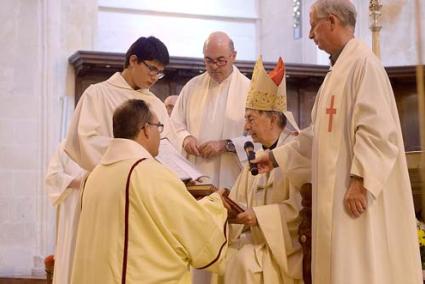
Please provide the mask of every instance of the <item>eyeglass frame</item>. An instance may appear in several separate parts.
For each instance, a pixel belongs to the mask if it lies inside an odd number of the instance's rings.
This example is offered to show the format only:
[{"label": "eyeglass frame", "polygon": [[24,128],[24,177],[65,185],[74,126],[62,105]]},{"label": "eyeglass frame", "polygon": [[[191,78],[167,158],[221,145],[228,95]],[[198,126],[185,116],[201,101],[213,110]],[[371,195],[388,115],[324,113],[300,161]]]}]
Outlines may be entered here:
[{"label": "eyeglass frame", "polygon": [[164,72],[159,70],[154,66],[148,64],[143,60],[140,61],[149,69],[149,71],[150,75],[154,75],[159,80],[165,77],[165,73]]},{"label": "eyeglass frame", "polygon": [[[164,124],[160,123],[162,122],[155,123],[149,122],[145,122],[148,124],[152,126],[156,126],[158,129],[159,133],[162,133],[164,129]],[[143,126],[142,128],[144,128]]]},{"label": "eyeglass frame", "polygon": [[[204,57],[204,61],[206,65],[215,65],[219,67],[226,66],[229,61],[229,60],[225,58],[230,57],[234,54],[230,54],[232,55],[225,56],[221,56],[216,59],[213,59],[209,57]],[[221,60],[221,64],[220,62]]]}]

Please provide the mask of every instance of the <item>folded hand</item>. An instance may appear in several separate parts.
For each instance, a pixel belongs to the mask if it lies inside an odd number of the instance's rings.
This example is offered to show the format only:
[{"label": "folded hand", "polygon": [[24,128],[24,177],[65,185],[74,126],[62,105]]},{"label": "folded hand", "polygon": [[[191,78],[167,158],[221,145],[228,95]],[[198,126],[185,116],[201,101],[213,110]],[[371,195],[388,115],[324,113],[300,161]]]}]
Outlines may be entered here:
[{"label": "folded hand", "polygon": [[223,140],[218,140],[216,141],[209,141],[204,143],[199,146],[199,150],[201,157],[202,157],[206,159],[212,158],[221,154],[225,152],[225,141]]}]

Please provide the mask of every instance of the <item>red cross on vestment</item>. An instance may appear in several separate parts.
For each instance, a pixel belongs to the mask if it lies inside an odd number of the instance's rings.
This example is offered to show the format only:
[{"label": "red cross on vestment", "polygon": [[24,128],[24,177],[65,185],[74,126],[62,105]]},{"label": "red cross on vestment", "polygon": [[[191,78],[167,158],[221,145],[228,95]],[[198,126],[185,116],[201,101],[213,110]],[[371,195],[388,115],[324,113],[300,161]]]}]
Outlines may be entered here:
[{"label": "red cross on vestment", "polygon": [[332,129],[333,115],[337,114],[336,113],[336,109],[334,107],[334,100],[335,96],[333,95],[331,98],[331,103],[330,107],[326,109],[326,114],[330,115],[329,116],[328,128],[328,132],[332,132]]}]

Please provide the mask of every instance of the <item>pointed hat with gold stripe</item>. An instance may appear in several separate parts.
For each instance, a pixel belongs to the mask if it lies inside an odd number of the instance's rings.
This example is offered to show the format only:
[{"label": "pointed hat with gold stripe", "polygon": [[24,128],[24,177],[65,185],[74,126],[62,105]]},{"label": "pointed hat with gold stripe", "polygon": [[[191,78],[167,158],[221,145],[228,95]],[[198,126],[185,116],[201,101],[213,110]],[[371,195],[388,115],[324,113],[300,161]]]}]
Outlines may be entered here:
[{"label": "pointed hat with gold stripe", "polygon": [[272,111],[283,112],[292,126],[298,131],[300,131],[291,112],[287,111],[286,83],[284,62],[280,56],[274,69],[268,74],[265,69],[260,55],[255,65],[246,103],[246,108],[264,111]]}]

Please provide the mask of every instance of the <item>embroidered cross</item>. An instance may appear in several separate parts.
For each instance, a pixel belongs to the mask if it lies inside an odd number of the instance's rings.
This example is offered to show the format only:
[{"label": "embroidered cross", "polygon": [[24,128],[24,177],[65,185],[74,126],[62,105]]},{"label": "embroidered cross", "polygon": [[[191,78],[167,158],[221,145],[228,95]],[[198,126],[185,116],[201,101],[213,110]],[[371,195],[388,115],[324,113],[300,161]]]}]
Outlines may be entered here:
[{"label": "embroidered cross", "polygon": [[329,116],[328,131],[328,132],[332,132],[332,128],[333,116],[334,115],[336,114],[336,109],[334,107],[334,96],[335,98],[334,94],[331,98],[331,103],[330,107],[326,109],[326,114],[330,115]]}]

